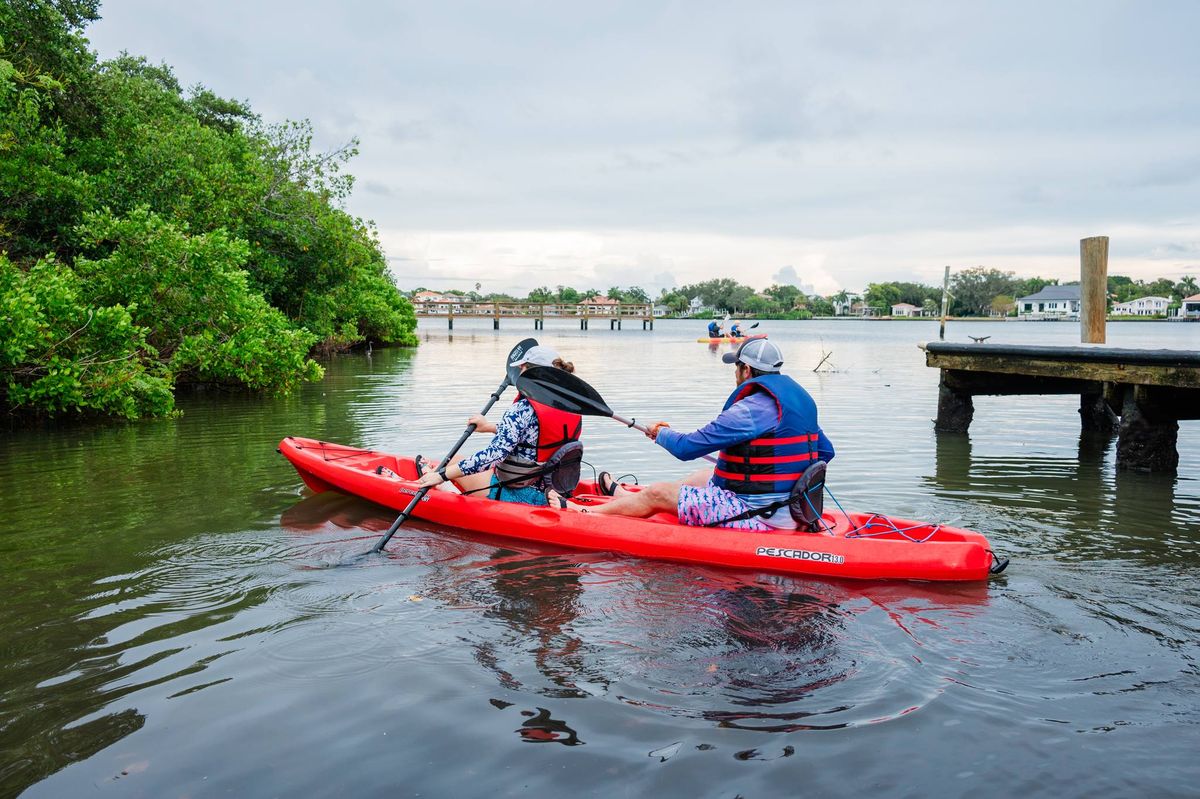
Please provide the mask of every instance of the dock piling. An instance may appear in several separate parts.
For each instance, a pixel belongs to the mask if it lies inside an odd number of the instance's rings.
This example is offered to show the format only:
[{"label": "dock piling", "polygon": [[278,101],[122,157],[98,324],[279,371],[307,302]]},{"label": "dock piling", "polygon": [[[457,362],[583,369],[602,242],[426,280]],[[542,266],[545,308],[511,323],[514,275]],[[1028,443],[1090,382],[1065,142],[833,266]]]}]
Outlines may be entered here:
[{"label": "dock piling", "polygon": [[1081,310],[1080,314],[1082,343],[1106,343],[1107,290],[1107,268],[1109,245],[1108,236],[1097,236],[1080,240],[1081,276]]}]

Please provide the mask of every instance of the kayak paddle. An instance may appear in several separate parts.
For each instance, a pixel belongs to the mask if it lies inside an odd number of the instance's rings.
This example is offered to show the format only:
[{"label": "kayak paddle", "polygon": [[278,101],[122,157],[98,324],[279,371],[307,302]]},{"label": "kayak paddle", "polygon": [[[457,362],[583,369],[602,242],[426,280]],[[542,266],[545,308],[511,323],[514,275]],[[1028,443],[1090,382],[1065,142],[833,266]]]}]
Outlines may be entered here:
[{"label": "kayak paddle", "polygon": [[[514,383],[520,373],[520,367],[510,366],[514,361],[518,361],[529,349],[537,345],[537,341],[531,338],[521,341],[506,357],[506,376],[480,412],[484,416],[498,400],[506,388]],[[409,517],[417,505],[432,488],[424,487],[417,492],[404,510],[369,553],[377,553],[382,551],[398,529]],[[440,462],[434,471],[444,468],[460,449],[476,428],[476,424],[470,424],[453,447]]]},{"label": "kayak paddle", "polygon": [[[631,428],[648,434],[648,428],[632,419],[627,419],[615,414],[595,389],[580,378],[557,367],[533,366],[517,377],[515,383],[523,396],[560,410],[581,415],[609,417]],[[703,456],[707,461],[716,462],[712,456]]]}]

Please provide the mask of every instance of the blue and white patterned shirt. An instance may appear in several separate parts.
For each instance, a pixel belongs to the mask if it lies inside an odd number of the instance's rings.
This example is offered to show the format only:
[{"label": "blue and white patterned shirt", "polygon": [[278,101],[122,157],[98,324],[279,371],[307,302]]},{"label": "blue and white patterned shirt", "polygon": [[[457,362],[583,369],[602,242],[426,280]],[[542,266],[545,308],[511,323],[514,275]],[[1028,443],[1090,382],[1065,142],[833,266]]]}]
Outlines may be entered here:
[{"label": "blue and white patterned shirt", "polygon": [[[539,433],[539,425],[533,407],[527,400],[522,398],[513,404],[496,424],[497,430],[489,444],[474,455],[460,461],[458,465],[464,475],[477,473],[491,468],[512,455],[533,462],[537,462],[537,444]],[[544,490],[550,484],[541,477],[536,485]]]}]

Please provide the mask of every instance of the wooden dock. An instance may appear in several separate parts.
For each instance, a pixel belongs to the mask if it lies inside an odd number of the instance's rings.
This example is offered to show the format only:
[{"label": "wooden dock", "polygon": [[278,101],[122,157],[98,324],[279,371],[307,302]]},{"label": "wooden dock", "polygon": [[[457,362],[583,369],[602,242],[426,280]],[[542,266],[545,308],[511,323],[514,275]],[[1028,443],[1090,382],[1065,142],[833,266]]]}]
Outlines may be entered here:
[{"label": "wooden dock", "polygon": [[624,321],[641,321],[643,330],[654,330],[653,306],[649,304],[620,304],[601,306],[584,303],[476,302],[466,301],[451,303],[414,303],[414,310],[418,318],[447,318],[449,330],[454,328],[454,319],[492,319],[494,330],[499,330],[501,319],[533,319],[535,329],[544,329],[545,319],[578,319],[582,330],[588,330],[590,320],[610,321],[610,330],[620,330]]},{"label": "wooden dock", "polygon": [[1178,465],[1178,421],[1200,419],[1200,351],[1120,349],[1096,346],[1040,346],[933,342],[919,345],[926,351],[926,365],[941,369],[936,430],[966,433],[974,415],[973,395],[1079,394],[1082,429],[1108,433],[1117,428],[1117,467],[1150,471],[1173,471]]}]

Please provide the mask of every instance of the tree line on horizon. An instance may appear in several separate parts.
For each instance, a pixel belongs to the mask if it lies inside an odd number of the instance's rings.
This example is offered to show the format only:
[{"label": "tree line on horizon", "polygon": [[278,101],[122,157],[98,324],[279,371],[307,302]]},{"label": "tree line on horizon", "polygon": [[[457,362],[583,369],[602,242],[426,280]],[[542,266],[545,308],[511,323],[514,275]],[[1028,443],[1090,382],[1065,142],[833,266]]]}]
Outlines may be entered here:
[{"label": "tree line on horizon", "polygon": [[[914,282],[896,281],[871,283],[861,294],[844,290],[830,295],[808,294],[795,285],[774,284],[760,291],[728,277],[662,290],[655,300],[641,287],[611,287],[605,292],[595,289],[583,291],[563,285],[536,288],[522,298],[507,294],[451,289],[440,293],[462,297],[465,301],[554,303],[575,304],[598,295],[622,302],[666,305],[674,315],[686,314],[695,297],[712,313],[761,318],[801,319],[836,315],[837,308],[846,308],[859,301],[880,315],[890,314],[892,306],[906,302],[928,313],[939,313],[943,288]],[[1038,277],[1018,278],[1013,272],[979,266],[951,273],[949,315],[961,317],[1003,315],[1013,312],[1018,298],[1031,295],[1048,286],[1060,285],[1059,280]],[[1200,292],[1195,277],[1186,275],[1177,282],[1166,278],[1144,281],[1120,275],[1108,276],[1109,303],[1124,302],[1146,296],[1167,296],[1175,306],[1184,298]],[[422,287],[411,293],[430,290]]]},{"label": "tree line on horizon", "polygon": [[83,36],[84,27],[99,18],[99,0],[25,0],[0,3],[0,311],[0,401],[9,415],[103,415],[130,418],[173,414],[176,386],[210,384],[280,392],[323,374],[311,355],[364,342],[415,344],[413,307],[396,287],[372,225],[341,210],[353,183],[344,166],[356,152],[355,140],[330,153],[314,152],[309,122],[266,123],[244,103],[219,97],[201,85],[183,89],[169,66],[126,54],[102,62]]}]

